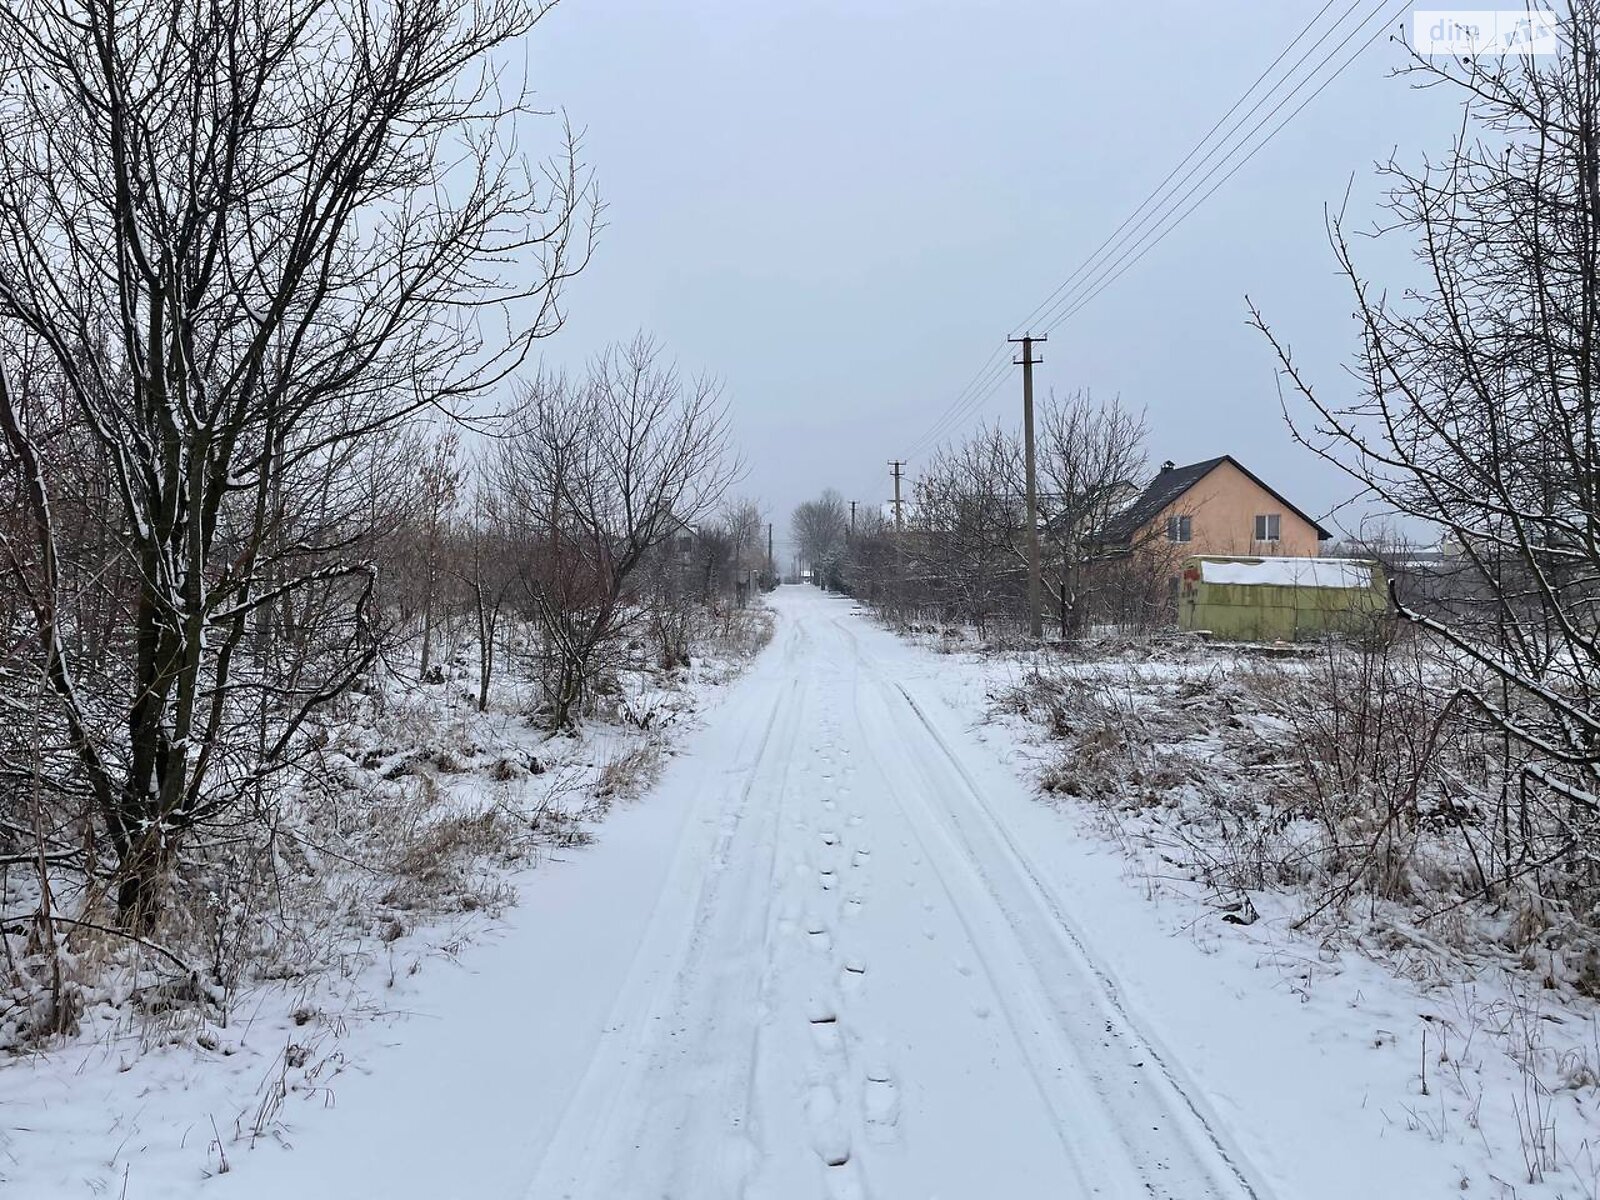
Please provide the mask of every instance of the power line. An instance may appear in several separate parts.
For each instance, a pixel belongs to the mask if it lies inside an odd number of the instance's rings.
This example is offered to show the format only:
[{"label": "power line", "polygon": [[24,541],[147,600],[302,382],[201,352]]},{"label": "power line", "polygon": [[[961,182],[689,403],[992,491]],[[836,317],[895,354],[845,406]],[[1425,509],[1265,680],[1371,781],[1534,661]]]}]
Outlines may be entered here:
[{"label": "power line", "polygon": [[[1153,237],[1147,237],[1142,246],[1138,246],[1138,252],[1124,261],[1120,267],[1107,277],[1103,273],[1097,282],[1091,285],[1091,290],[1086,293],[1071,306],[1061,312],[1057,317],[1051,318],[1051,322],[1045,326],[1045,331],[1057,330],[1072,317],[1083,309],[1086,305],[1114,283],[1134,264],[1153,250],[1165,240],[1166,236],[1188,219],[1190,213],[1194,213],[1197,208],[1204,203],[1224,184],[1235,176],[1241,168],[1264,149],[1270,141],[1278,136],[1283,131],[1283,127],[1294,120],[1304,108],[1322,94],[1326,87],[1344,73],[1349,66],[1364,53],[1368,47],[1378,40],[1389,26],[1389,22],[1392,16],[1386,16],[1379,26],[1362,44],[1357,46],[1352,54],[1334,70],[1332,74],[1325,78],[1322,83],[1318,83],[1317,88],[1291,110],[1282,121],[1277,123],[1267,136],[1252,146],[1249,154],[1247,154],[1231,167],[1224,176],[1206,189],[1204,194],[1184,211],[1166,227],[1158,232],[1152,231]],[[1210,179],[1212,174],[1221,169],[1222,163],[1227,163],[1227,157],[1210,171],[1183,195],[1179,203],[1183,202],[1192,195],[1205,183],[1206,179]],[[1349,37],[1345,42],[1339,43],[1339,46],[1334,46],[1334,51],[1327,56],[1322,62],[1318,62],[1317,66],[1318,70],[1344,46],[1349,45]],[[1391,14],[1397,14],[1409,7],[1405,0],[1397,4]],[[1266,116],[1270,118],[1282,108],[1282,103]],[[1237,154],[1238,149],[1242,149],[1244,142],[1240,142],[1240,146],[1236,147],[1230,156]],[[1257,133],[1262,128],[1258,125],[1250,134]]]},{"label": "power line", "polygon": [[1006,365],[1001,359],[1008,345],[1003,341],[990,355],[974,377],[964,386],[951,403],[912,449],[912,454],[929,441],[939,427],[950,418],[974,389],[988,382],[998,368],[1003,377]]},{"label": "power line", "polygon": [[[1164,192],[1171,181],[1211,139],[1216,132],[1255,91],[1331,7],[1336,0],[1326,0],[1321,9],[1311,17],[1290,42],[1190,149],[1187,153],[1123,221],[1058,287],[1012,328],[1025,328],[1034,324],[1043,312],[1100,256],[1102,252]],[[1361,0],[1351,0],[1350,4],[1321,37],[1285,72],[1285,79],[1340,25]],[[1263,96],[1246,115],[1254,112],[1267,97]],[[1267,95],[1281,85],[1283,80],[1268,89]]]},{"label": "power line", "polygon": [[[1155,201],[1163,195],[1167,185],[1194,157],[1231,115],[1245,102],[1332,6],[1337,0],[1326,0],[1323,5],[1190,150],[1133,212],[1031,313],[1018,326],[1027,325],[1086,269],[1092,265],[1119,234]],[[966,414],[958,410],[971,410],[970,399],[992,395],[1007,373],[1003,355],[1008,347],[1003,341],[995,348],[977,374],[962,389],[913,448],[913,454],[934,440],[951,424]],[[1312,50],[1340,25],[1360,0],[1351,0],[1351,4],[1308,51]],[[1285,75],[1291,74],[1307,55],[1302,55]],[[1282,84],[1281,80],[1268,90],[1268,95]]]},{"label": "power line", "polygon": [[992,353],[990,359],[947,410],[911,447],[910,454],[915,455],[935,442],[985,401],[1009,374],[1009,362],[1000,356],[1006,344],[1002,341],[1000,349]]},{"label": "power line", "polygon": [[[1385,16],[1375,31],[1241,159],[1174,220],[1171,215],[1234,157],[1345,47],[1359,35],[1387,0],[1381,0],[1325,55],[1238,140],[1228,145],[1239,128],[1292,79],[1301,65],[1345,22],[1360,0],[1353,1],[1172,188],[1172,181],[1316,25],[1337,0],[1328,0],[1143,201],[1022,323],[1029,324],[1042,313],[1050,317],[1046,331],[1058,328],[1158,244],[1246,164],[1384,32],[1393,16]],[[909,451],[915,456],[975,412],[998,390],[1008,374],[1002,353],[1009,347],[1003,341]],[[1209,163],[1209,169],[1181,196],[1175,194]],[[1121,262],[1105,253],[1109,247],[1113,255],[1128,246]],[[1083,283],[1086,269],[1093,274]],[[1392,15],[1405,7],[1403,0]]]},{"label": "power line", "polygon": [[[1301,66],[1344,22],[1362,0],[1353,0],[1330,28],[1300,55],[1285,74],[1238,119],[1228,129],[1219,142],[1179,178],[1157,206],[1138,220],[1110,246],[1109,252],[1090,271],[1088,280],[1080,279],[1070,295],[1060,297],[1037,314],[1044,320],[1073,303],[1079,294],[1103,276],[1118,254],[1131,244],[1135,247],[1147,236],[1153,220],[1157,228],[1201,186],[1224,165],[1305,86],[1312,81],[1328,61],[1360,33],[1388,0],[1380,0],[1313,66],[1284,94],[1278,95],[1279,90],[1288,86]],[[1273,105],[1235,141],[1235,134],[1270,101]],[[1199,181],[1180,194],[1180,190],[1203,171]]]},{"label": "power line", "polygon": [[[1301,111],[1346,69],[1388,28],[1389,18],[1385,16],[1371,35],[1258,143],[1192,205],[1162,230],[1162,224],[1235,156],[1283,109],[1284,105],[1315,79],[1317,75],[1382,9],[1387,0],[1379,0],[1357,26],[1357,30],[1333,47],[1291,91],[1285,95],[1235,144],[1186,191],[1173,202],[1173,206],[1128,247],[1128,253],[1136,253],[1107,278],[1107,269],[1115,264],[1109,260],[1098,268],[1095,277],[1075,291],[1081,295],[1051,305],[1054,315],[1046,315],[1046,329],[1056,328],[1159,242],[1259,152]],[[1407,5],[1401,3],[1393,9],[1396,14]],[[1182,182],[1186,182],[1194,176],[1192,170]]]},{"label": "power line", "polygon": [[[1136,230],[1147,225],[1149,216],[1139,221],[1139,214],[1148,209],[1153,201],[1157,201],[1155,212],[1159,225],[1171,212],[1162,213],[1172,198],[1166,194],[1168,184],[1250,96],[1336,1],[1328,0],[1323,6],[1205,134],[1145,199],[1055,291],[1025,319],[1024,324],[1030,323],[1039,312],[1054,308],[1052,301],[1071,285],[1087,268],[1095,268],[1104,250],[1115,242],[1119,249],[1118,235],[1137,220]],[[991,355],[986,364],[916,444],[913,454],[934,441],[977,409],[998,387],[1006,374],[1004,361],[999,358],[1006,346],[1003,342]],[[1291,66],[1229,131],[1219,145],[1212,147],[1195,167],[1178,182],[1180,187],[1221,150],[1241,123],[1260,108],[1261,104],[1286,83],[1309,55],[1340,27],[1360,0],[1351,0],[1351,4],[1322,35]],[[1245,141],[1257,131],[1253,129],[1245,135]],[[1347,45],[1352,35],[1346,37],[1340,45]]]}]

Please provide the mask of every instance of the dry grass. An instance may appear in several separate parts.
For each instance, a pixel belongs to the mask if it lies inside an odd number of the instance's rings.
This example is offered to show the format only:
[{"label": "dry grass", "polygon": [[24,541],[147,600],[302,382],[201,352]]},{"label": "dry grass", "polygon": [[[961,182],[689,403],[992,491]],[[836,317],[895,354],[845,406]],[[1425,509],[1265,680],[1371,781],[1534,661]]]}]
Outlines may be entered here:
[{"label": "dry grass", "polygon": [[[273,1126],[287,1093],[319,1087],[318,1071],[336,1069],[343,1024],[378,1004],[361,998],[376,970],[414,971],[422,956],[451,952],[513,900],[512,872],[536,863],[550,850],[584,844],[611,804],[641,797],[662,770],[674,726],[694,710],[688,681],[716,682],[736,674],[772,637],[773,614],[759,607],[702,618],[696,628],[695,670],[666,677],[635,664],[615,694],[649,697],[642,721],[618,712],[609,728],[553,739],[518,715],[532,683],[505,677],[501,702],[485,715],[475,710],[469,655],[446,666],[443,685],[407,686],[401,678],[344,696],[308,736],[304,758],[274,779],[249,817],[202,831],[175,862],[157,927],[139,941],[111,930],[105,896],[87,893],[71,874],[53,875],[55,924],[17,917],[0,935],[0,1052],[34,1053],[80,1037],[115,1043],[119,1053],[184,1043],[218,1055],[230,1052],[229,1028],[252,1021],[266,998],[300,1017],[254,1112],[242,1115],[233,1136],[254,1139]],[[0,906],[8,913],[36,913],[42,903],[37,871],[0,868]],[[98,919],[70,925],[68,914]]]},{"label": "dry grass", "polygon": [[613,750],[601,761],[590,793],[602,812],[615,802],[635,799],[647,789],[659,775],[665,756],[664,747],[659,737],[647,736]]},{"label": "dry grass", "polygon": [[1288,889],[1304,899],[1307,924],[1401,916],[1444,945],[1482,943],[1467,931],[1464,913],[1495,924],[1495,947],[1522,963],[1540,960],[1556,985],[1592,995],[1600,978],[1600,937],[1589,917],[1600,899],[1586,871],[1559,871],[1546,851],[1571,832],[1569,817],[1527,808],[1509,812],[1489,731],[1456,717],[1448,702],[1460,682],[1452,666],[1417,639],[1392,646],[1334,648],[1308,660],[1181,660],[1152,667],[1132,662],[1037,664],[994,698],[996,711],[1023,717],[1041,726],[1056,749],[1040,771],[1040,787],[1050,796],[1087,803],[1118,837],[1156,848],[1170,872],[1208,887],[1225,903],[1252,889]]},{"label": "dry grass", "polygon": [[[1600,1198],[1600,1156],[1592,1150],[1590,1112],[1600,1084],[1600,1044],[1573,1044],[1571,1030],[1598,1029],[1587,1002],[1600,994],[1600,876],[1572,846],[1595,845],[1595,834],[1569,811],[1542,807],[1509,790],[1505,743],[1469,716],[1458,719],[1449,701],[1464,680],[1457,665],[1417,639],[1392,645],[1335,647],[1310,658],[1282,661],[1227,658],[1223,652],[1107,662],[1035,661],[994,698],[995,713],[1031,721],[1045,737],[1039,787],[1053,802],[1081,806],[1125,851],[1150,892],[1175,888],[1207,907],[1215,920],[1249,925],[1267,910],[1314,938],[1322,955],[1349,946],[1416,984],[1437,1005],[1418,1051],[1419,1073],[1453,1092],[1450,1106],[1403,1105],[1395,1119],[1437,1140],[1450,1136],[1452,1119],[1520,1154],[1521,1181],[1577,1186],[1566,1194]],[[1509,1058],[1511,1067],[1485,1068],[1484,1055]],[[1274,928],[1260,945],[1278,946],[1282,933]]]}]

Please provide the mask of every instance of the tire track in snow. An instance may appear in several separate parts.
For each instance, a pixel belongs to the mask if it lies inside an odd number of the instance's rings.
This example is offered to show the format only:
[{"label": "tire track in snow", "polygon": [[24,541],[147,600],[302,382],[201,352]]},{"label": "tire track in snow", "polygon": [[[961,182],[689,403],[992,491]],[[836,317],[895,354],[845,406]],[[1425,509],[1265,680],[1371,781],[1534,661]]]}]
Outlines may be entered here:
[{"label": "tire track in snow", "polygon": [[[850,1089],[854,1135],[866,1153],[854,1157],[870,1175],[876,1163],[892,1177],[893,1195],[946,1195],[951,1182],[919,1164],[933,1150],[948,1166],[951,1153],[964,1160],[964,1175],[989,1160],[1011,1182],[989,1184],[997,1195],[1106,1195],[1078,1163],[1062,1122],[1036,1118],[1028,1123],[1057,1143],[1054,1156],[1032,1141],[1028,1158],[1037,1166],[1053,1162],[1049,1173],[1035,1175],[1020,1193],[1015,1170],[991,1158],[1002,1149],[972,1134],[964,1119],[978,1116],[959,1081],[972,1069],[995,1075],[984,1093],[1004,1110],[1017,1102],[1014,1091],[990,1089],[1010,1072],[1024,1089],[1031,1078],[1043,1108],[1050,1108],[1047,1091],[1020,1030],[1013,1030],[1003,1063],[993,1058],[996,1037],[961,1023],[962,1017],[987,1017],[987,1006],[961,1001],[962,982],[934,984],[935,992],[896,993],[897,979],[889,993],[875,998],[865,1023],[850,1017],[850,1040],[857,1045]],[[853,633],[835,618],[829,631],[847,652],[848,669],[843,696],[873,780],[869,792],[889,806],[854,804],[847,827],[851,848],[868,812],[893,835],[900,848],[887,856],[903,872],[908,892],[889,897],[896,916],[886,928],[882,912],[873,924],[879,950],[893,950],[891,975],[903,974],[911,958],[925,990],[948,954],[938,937],[940,927],[977,947],[980,936],[965,922],[966,909],[947,894],[948,914],[933,902],[944,883],[926,850],[916,853],[922,835],[899,800],[890,778],[896,769],[884,764],[879,726],[863,720],[860,706],[863,662]],[[924,1010],[929,1000],[950,1019],[933,1039],[905,1037],[906,1003]],[[847,956],[840,962],[842,994],[859,996],[872,978],[867,954]],[[902,1132],[902,1081],[892,1062],[891,1038],[905,1055],[916,1113],[909,1136]],[[851,852],[850,864],[865,877],[872,873],[872,847],[863,842]],[[938,1062],[955,1050],[960,1066],[949,1072]],[[922,917],[921,938],[913,936]],[[916,1024],[926,1027],[925,1011]]]},{"label": "tire track in snow", "polygon": [[[947,741],[899,683],[891,685],[872,672],[882,712],[904,735],[895,742],[905,765],[928,786],[893,790],[931,857],[965,924],[993,924],[970,911],[973,904],[996,909],[1020,959],[1004,962],[989,932],[972,937],[977,955],[1014,1030],[1022,1029],[1037,1053],[1050,1054],[1041,1032],[1049,1032],[1070,1071],[1058,1076],[1037,1075],[1077,1160],[1116,1195],[1128,1195],[1132,1180],[1116,1178],[1130,1168],[1144,1194],[1181,1200],[1205,1197],[1269,1200],[1268,1192],[1219,1133],[1216,1121],[1178,1081],[1165,1056],[1135,1025],[1112,982],[984,800],[982,792]],[[1085,1161],[1083,1083],[1091,1084],[1112,1144],[1121,1143],[1123,1164],[1101,1154],[1092,1164]],[[959,795],[987,818],[987,829],[962,816],[952,803]],[[1048,1030],[1036,1021],[1040,1013],[1048,1020]]]},{"label": "tire track in snow", "polygon": [[[1140,1071],[1150,1062],[1156,1069],[1148,1073],[1167,1124],[1190,1148],[1191,1170],[1198,1170],[1207,1183],[1206,1196],[1272,1200],[1271,1193],[1178,1064],[1177,1058],[1145,1029],[1123,1002],[1122,991],[1108,969],[1098,962],[1053,889],[1046,884],[993,809],[956,751],[902,684],[893,680],[893,693],[845,620],[835,615],[831,623],[846,640],[883,699],[888,716],[903,732],[896,744],[929,785],[915,791],[939,835],[951,844],[961,865],[977,879],[980,890],[1001,910],[1063,1037],[1103,1087],[1133,1064]],[[1160,1179],[1149,1178],[1152,1168],[1164,1176],[1160,1146],[1143,1148],[1127,1138],[1134,1168],[1145,1176],[1146,1193],[1190,1200],[1193,1184]],[[1087,999],[1104,1014],[1104,1038],[1073,1037],[1072,1004],[1059,996],[1068,981],[1086,985],[1073,999]],[[1118,1120],[1121,1130],[1139,1131],[1141,1141],[1150,1141],[1136,1118]],[[974,819],[964,819],[951,800],[964,797]],[[1041,924],[1050,932],[1044,945],[1034,932]],[[1093,1067],[1114,1045],[1122,1052]],[[910,750],[921,742],[933,755]],[[1052,954],[1047,940],[1055,940],[1061,952]],[[940,772],[931,764],[941,760],[949,770]],[[1117,1106],[1140,1107],[1131,1097]],[[899,718],[905,712],[916,719],[914,724]]]},{"label": "tire track in snow", "polygon": [[[1112,1023],[1133,1051],[1154,1064],[1171,1097],[1179,1101],[1192,1120],[1191,1129],[1225,1167],[1238,1193],[1253,1200],[1272,1200],[1268,1185],[1256,1177],[1242,1151],[1224,1134],[1220,1118],[1196,1095],[1197,1087],[1181,1073],[1174,1055],[1147,1031],[1123,1003],[1122,990],[1108,969],[1096,960],[1082,935],[1054,892],[1044,881],[985,799],[983,792],[944,737],[904,687],[897,683],[894,687],[957,777],[977,813],[981,815],[985,833],[995,840],[1016,880],[1024,885],[1032,901],[1047,915],[1049,927],[1069,948],[1078,968],[1096,982],[1099,1002],[1113,1015]],[[964,830],[959,833],[976,863],[982,857]]]},{"label": "tire track in snow", "polygon": [[1166,1053],[1144,1035],[1058,901],[990,809],[956,738],[945,735],[888,673],[898,660],[870,653],[874,631],[850,629],[829,601],[794,595],[743,708],[725,713],[699,748],[706,794],[692,800],[668,879],[600,1043],[526,1200],[852,1200],[986,1196],[1270,1200]]},{"label": "tire track in snow", "polygon": [[[803,684],[794,679],[776,695],[765,722],[746,725],[740,748],[759,727],[759,739],[741,785],[723,799],[712,846],[703,849],[689,833],[679,842],[674,879],[665,890],[591,1064],[526,1194],[527,1200],[602,1200],[645,1194],[682,1200],[740,1195],[761,1154],[757,1131],[749,1125],[760,1035],[756,1001],[768,978],[763,969],[752,998],[736,987],[710,990],[711,1028],[699,1028],[697,1039],[680,1039],[677,1033],[693,1028],[686,1016],[704,1016],[706,965],[719,919],[760,920],[764,963],[771,934],[768,907],[775,890],[771,876],[782,805],[761,814],[773,827],[762,841],[769,865],[753,907],[729,903],[723,896],[726,881],[749,883],[756,873],[730,870],[730,852],[750,813],[753,792],[775,763],[786,775],[804,696]],[[701,1056],[687,1071],[710,1091],[683,1095],[684,1060],[696,1052],[684,1040],[698,1040]],[[785,663],[790,665],[808,638],[798,627],[785,641]],[[646,1174],[664,1174],[644,1191],[640,1187]],[[721,1153],[704,1154],[706,1143],[722,1143]],[[659,954],[661,944],[676,946],[668,957]],[[683,893],[691,891],[692,903],[682,904]]]},{"label": "tire track in snow", "polygon": [[[1005,1019],[1042,1104],[1051,1114],[1051,1125],[1079,1184],[1078,1195],[1104,1194],[1083,1156],[1083,1148],[1072,1135],[1072,1111],[1060,1103],[1042,1060],[1052,1056],[1040,1052],[1030,1031],[1037,1031],[1038,1024],[1021,1018],[1013,1005],[1002,1005]],[[1006,985],[999,970],[991,968],[983,946],[989,939],[987,931],[977,928],[973,918],[974,898],[962,895],[936,861],[921,822],[914,816],[908,801],[894,781],[897,771],[882,761],[884,755],[875,752],[888,796],[922,851],[922,857],[913,859],[913,865],[920,866],[925,858],[974,954],[984,965],[985,978],[997,996]],[[852,706],[859,725],[866,726],[861,709],[861,687],[860,683],[852,692]],[[850,631],[842,629],[859,659],[859,645]],[[931,917],[935,907],[932,901],[924,899],[921,906]],[[930,942],[934,940],[935,930],[931,924],[922,931]],[[867,1085],[889,1081],[868,1078]],[[873,688],[882,687],[875,678],[870,679]],[[875,1099],[882,1101],[882,1092]]]}]

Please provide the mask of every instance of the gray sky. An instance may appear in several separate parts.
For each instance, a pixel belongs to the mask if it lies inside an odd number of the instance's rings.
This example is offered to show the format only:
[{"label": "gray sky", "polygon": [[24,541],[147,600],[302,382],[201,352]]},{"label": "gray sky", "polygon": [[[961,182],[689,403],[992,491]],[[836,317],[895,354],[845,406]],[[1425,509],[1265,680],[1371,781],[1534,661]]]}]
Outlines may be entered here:
[{"label": "gray sky", "polygon": [[[1007,334],[1119,224],[1321,6],[1321,2],[1159,1],[1122,9],[1036,0],[672,0],[565,0],[535,32],[529,56],[540,99],[580,126],[609,212],[596,262],[568,291],[569,326],[542,348],[547,362],[576,365],[607,340],[653,331],[686,369],[722,378],[750,473],[743,490],[762,499],[783,538],[792,506],[828,486],[869,504],[889,495],[888,459],[905,456]],[[1152,463],[1232,453],[1314,515],[1326,512],[1352,491],[1343,477],[1293,445],[1281,419],[1268,347],[1245,323],[1244,293],[1259,301],[1325,391],[1349,387],[1339,368],[1355,347],[1349,300],[1323,235],[1323,203],[1338,203],[1354,176],[1350,212],[1377,216],[1373,163],[1397,148],[1405,160],[1445,149],[1456,118],[1443,97],[1386,77],[1401,53],[1382,37],[1194,215],[1050,339],[1037,379],[1042,392],[1087,389],[1149,412]],[[964,426],[1021,409],[1016,373]],[[1408,270],[1400,247],[1369,246],[1372,274],[1393,282]],[[1323,24],[1347,9],[1335,0]],[[1374,8],[1362,0],[1348,22]]]}]

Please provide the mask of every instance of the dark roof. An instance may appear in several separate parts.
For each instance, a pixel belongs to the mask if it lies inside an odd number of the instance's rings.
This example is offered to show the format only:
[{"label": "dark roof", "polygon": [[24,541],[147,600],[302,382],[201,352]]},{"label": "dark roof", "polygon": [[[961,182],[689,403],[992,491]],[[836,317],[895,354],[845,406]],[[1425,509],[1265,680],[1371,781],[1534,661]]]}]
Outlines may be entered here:
[{"label": "dark roof", "polygon": [[1128,544],[1137,532],[1224,462],[1229,463],[1313,527],[1320,541],[1329,540],[1333,535],[1312,518],[1231,456],[1223,455],[1184,466],[1165,468],[1157,475],[1133,504],[1108,522],[1101,535],[1105,545]]}]

